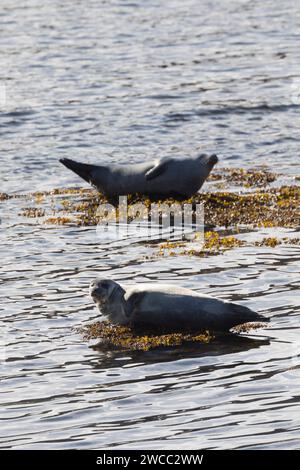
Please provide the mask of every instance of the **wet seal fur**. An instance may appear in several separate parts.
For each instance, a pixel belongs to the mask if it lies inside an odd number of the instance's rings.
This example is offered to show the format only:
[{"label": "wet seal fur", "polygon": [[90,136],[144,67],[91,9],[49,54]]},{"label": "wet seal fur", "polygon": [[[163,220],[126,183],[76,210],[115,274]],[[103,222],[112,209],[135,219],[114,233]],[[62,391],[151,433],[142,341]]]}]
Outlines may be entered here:
[{"label": "wet seal fur", "polygon": [[59,159],[62,164],[74,172],[86,181],[96,187],[98,191],[102,193],[111,201],[116,201],[117,197],[132,194],[146,195],[151,199],[164,199],[173,198],[177,200],[182,200],[187,199],[192,196],[201,188],[214,166],[218,161],[218,156],[202,154],[196,157],[174,158],[170,157],[151,162],[122,165],[120,164],[94,165],[77,162],[67,158]]},{"label": "wet seal fur", "polygon": [[199,330],[228,331],[232,328],[243,323],[269,321],[269,319],[253,311],[247,307],[198,293],[192,290],[171,285],[143,283],[132,286],[123,286],[109,279],[97,279],[90,284],[90,294],[102,314],[113,324],[134,327],[148,327],[161,328],[172,331],[177,330]]}]

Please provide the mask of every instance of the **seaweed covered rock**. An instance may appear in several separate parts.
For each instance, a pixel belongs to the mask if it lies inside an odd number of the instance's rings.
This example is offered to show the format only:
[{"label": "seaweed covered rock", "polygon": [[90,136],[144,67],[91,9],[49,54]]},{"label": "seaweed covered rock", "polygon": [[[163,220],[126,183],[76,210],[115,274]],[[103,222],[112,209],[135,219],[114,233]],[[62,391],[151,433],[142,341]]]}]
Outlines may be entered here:
[{"label": "seaweed covered rock", "polygon": [[103,322],[98,322],[79,328],[77,331],[82,334],[85,340],[99,339],[102,344],[112,347],[131,350],[138,350],[147,351],[151,349],[163,347],[179,346],[189,342],[208,343],[212,341],[214,337],[209,331],[197,332],[166,332],[151,330],[143,330],[133,329],[129,327],[113,325],[105,321]]}]

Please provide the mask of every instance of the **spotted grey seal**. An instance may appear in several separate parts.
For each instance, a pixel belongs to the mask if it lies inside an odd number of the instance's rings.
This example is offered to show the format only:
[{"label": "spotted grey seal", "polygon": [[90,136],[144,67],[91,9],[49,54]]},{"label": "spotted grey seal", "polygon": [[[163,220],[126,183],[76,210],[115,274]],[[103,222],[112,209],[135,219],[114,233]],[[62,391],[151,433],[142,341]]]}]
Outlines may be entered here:
[{"label": "spotted grey seal", "polygon": [[77,162],[67,158],[60,159],[61,163],[77,174],[86,181],[94,186],[110,200],[113,200],[123,195],[136,194],[147,195],[151,198],[155,198],[164,199],[172,197],[178,200],[183,200],[192,196],[201,188],[218,159],[216,155],[210,155],[202,154],[196,157],[182,158],[173,158],[171,157],[163,158],[153,162],[130,164],[112,164],[94,165]]},{"label": "spotted grey seal", "polygon": [[102,314],[113,324],[121,325],[157,327],[166,330],[199,330],[208,329],[216,331],[227,331],[234,326],[249,322],[268,321],[270,320],[244,306],[214,298],[188,289],[171,285],[143,283],[132,286],[123,286],[109,279],[96,279],[90,283],[90,294]]}]

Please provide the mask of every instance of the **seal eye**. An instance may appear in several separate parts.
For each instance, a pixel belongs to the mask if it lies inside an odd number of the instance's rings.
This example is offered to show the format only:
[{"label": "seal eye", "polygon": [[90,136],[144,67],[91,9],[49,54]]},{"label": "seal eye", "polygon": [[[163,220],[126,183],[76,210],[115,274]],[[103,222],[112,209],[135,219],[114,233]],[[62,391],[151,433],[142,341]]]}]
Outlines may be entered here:
[{"label": "seal eye", "polygon": [[107,289],[109,286],[109,282],[105,281],[102,281],[101,283],[101,287],[105,289]]}]

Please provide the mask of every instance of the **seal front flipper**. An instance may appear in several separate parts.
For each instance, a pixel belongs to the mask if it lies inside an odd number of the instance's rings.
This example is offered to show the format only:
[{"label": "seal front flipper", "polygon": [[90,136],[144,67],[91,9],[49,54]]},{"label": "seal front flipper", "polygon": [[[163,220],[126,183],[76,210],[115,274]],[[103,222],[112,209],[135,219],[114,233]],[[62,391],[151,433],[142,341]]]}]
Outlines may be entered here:
[{"label": "seal front flipper", "polygon": [[59,160],[63,165],[74,172],[82,178],[89,183],[96,184],[93,180],[93,174],[94,172],[98,167],[94,165],[77,162],[67,158],[63,158]]},{"label": "seal front flipper", "polygon": [[156,165],[146,172],[145,176],[148,181],[153,179],[164,173],[166,171],[168,164],[170,160],[171,159],[167,158],[162,160],[161,161],[160,159]]},{"label": "seal front flipper", "polygon": [[142,292],[135,292],[131,293],[127,299],[126,306],[126,314],[130,321],[132,322],[135,318],[138,312],[139,308],[141,302],[145,296],[145,292],[141,291]]}]

